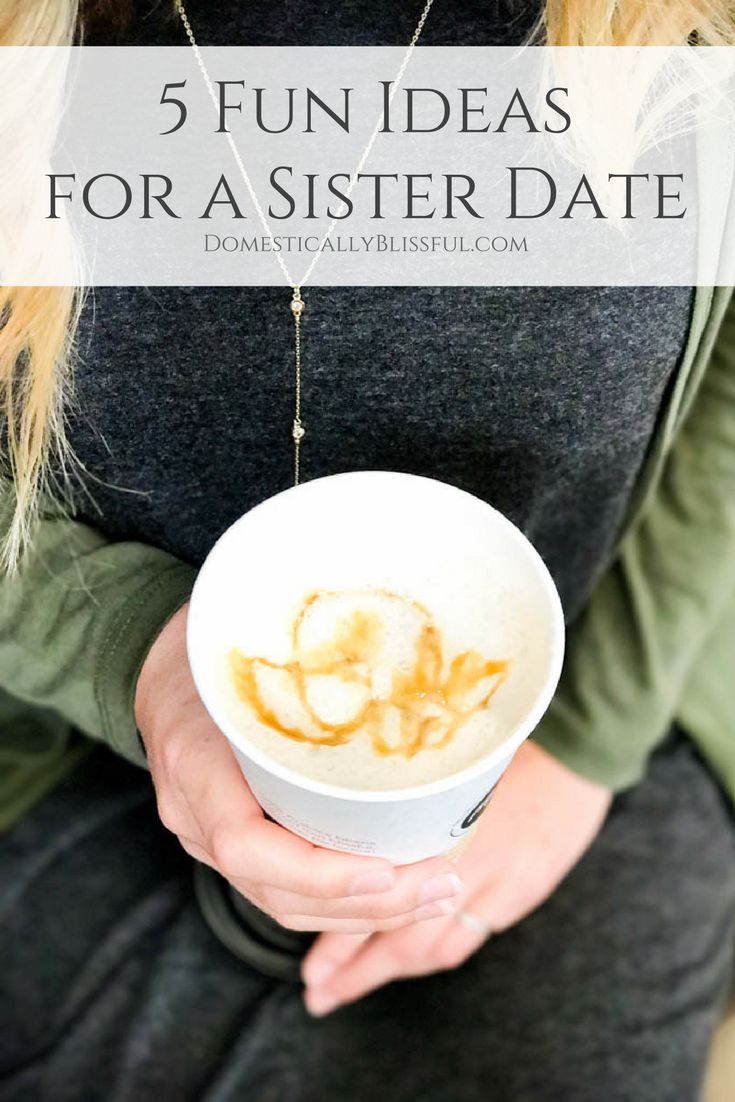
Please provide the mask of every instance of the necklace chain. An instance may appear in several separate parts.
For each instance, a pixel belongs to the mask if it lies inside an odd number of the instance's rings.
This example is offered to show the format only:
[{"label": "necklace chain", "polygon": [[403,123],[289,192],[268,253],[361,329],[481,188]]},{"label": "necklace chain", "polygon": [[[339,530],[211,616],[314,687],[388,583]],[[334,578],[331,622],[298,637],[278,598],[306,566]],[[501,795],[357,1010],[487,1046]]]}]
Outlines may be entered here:
[{"label": "necklace chain", "polygon": [[[298,485],[300,477],[300,449],[305,430],[301,420],[301,368],[302,364],[301,335],[302,316],[305,306],[301,291],[310,278],[339,219],[365,165],[382,126],[383,117],[381,113],[348,184],[344,199],[325,231],[311,261],[300,280],[294,279],[279,249],[272,252],[292,293],[290,304],[294,327],[295,410],[291,430],[294,448],[294,485]],[[219,103],[184,4],[178,1],[177,10],[215,110],[219,110]],[[226,131],[225,136],[267,238],[272,242],[274,235],[231,133]],[[388,95],[388,107],[392,103],[422,32],[434,0],[426,0],[403,60]]]}]

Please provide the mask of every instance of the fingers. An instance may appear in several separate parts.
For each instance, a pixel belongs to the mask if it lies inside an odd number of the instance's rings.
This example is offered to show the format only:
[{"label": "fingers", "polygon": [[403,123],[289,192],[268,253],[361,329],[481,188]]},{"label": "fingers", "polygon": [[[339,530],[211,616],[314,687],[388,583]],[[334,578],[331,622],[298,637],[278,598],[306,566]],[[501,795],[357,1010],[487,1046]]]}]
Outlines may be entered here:
[{"label": "fingers", "polygon": [[[457,968],[481,947],[488,935],[482,929],[462,922],[454,915],[435,921],[365,938],[349,938],[333,934],[325,934],[316,941],[303,963],[302,975],[306,988],[304,997],[307,1009],[315,1016],[322,1016],[396,979]],[[493,899],[491,890],[476,894],[462,906],[492,929],[492,920],[485,915]]]},{"label": "fingers", "polygon": [[217,868],[230,880],[264,884],[297,894],[328,899],[346,895],[386,891],[394,886],[395,874],[389,862],[376,858],[358,857],[320,849],[266,819],[252,796],[237,763],[224,738],[217,732],[220,741],[219,748],[209,744],[205,764],[200,753],[190,755],[179,763],[178,782],[199,825],[204,847],[212,857]]},{"label": "fingers", "polygon": [[[440,937],[431,948],[428,972],[456,969],[478,950],[490,935],[477,925],[464,924],[455,914],[454,920],[447,924]],[[482,910],[478,902],[471,901],[463,905],[463,910],[467,910],[483,924]]]},{"label": "fingers", "polygon": [[396,930],[406,926],[432,919],[451,913],[451,906],[442,901],[425,905],[400,915],[383,919],[343,919],[326,916],[315,916],[300,914],[279,914],[274,916],[280,924],[292,930],[305,931],[333,932],[343,934],[363,934]]},{"label": "fingers", "polygon": [[165,824],[178,835],[187,853],[219,870],[247,898],[288,927],[299,930],[332,930],[350,933],[394,929],[401,925],[445,913],[449,905],[439,905],[462,889],[452,865],[442,857],[396,870],[384,859],[354,856],[318,848],[265,818],[248,787],[227,742],[208,720],[193,716],[183,750],[179,740],[164,753],[161,770],[167,783],[159,783],[159,808]]},{"label": "fingers", "polygon": [[[347,895],[386,891],[394,887],[396,876],[390,863],[378,858],[358,857],[320,849],[264,818],[224,737],[215,729],[209,732],[201,728],[190,733],[188,749],[179,753],[169,751],[176,764],[169,767],[176,779],[165,787],[174,793],[173,810],[161,814],[169,828],[196,841],[209,855],[212,863],[228,880],[269,885],[295,894],[328,899]],[[198,838],[191,835],[190,819],[196,821]]]},{"label": "fingers", "polygon": [[186,708],[180,728],[172,729],[166,739],[157,743],[153,768],[161,817],[193,857],[214,867],[245,896],[290,929],[332,931],[348,934],[394,930],[407,924],[446,914],[462,887],[453,865],[443,857],[396,869],[386,860],[321,849],[266,819],[251,792],[227,741],[212,723],[200,703]]},{"label": "fingers", "polygon": [[326,933],[318,937],[304,958],[302,965],[302,980],[307,987],[316,988],[326,983],[338,967],[345,966],[365,944],[370,934],[352,935],[343,935]]},{"label": "fingers", "polygon": [[357,947],[357,951],[344,959],[343,950],[332,941],[326,941],[321,951],[314,950],[308,965],[304,963],[304,978],[307,985],[304,998],[308,1011],[315,1016],[322,1016],[345,1004],[360,998],[369,992],[396,979],[428,973],[439,969],[440,965],[434,963],[433,947],[439,943],[453,922],[453,918],[444,916],[424,923],[419,923],[397,931],[376,934]]},{"label": "fingers", "polygon": [[233,821],[221,822],[215,830],[212,842],[215,856],[228,877],[256,882],[304,897],[328,900],[350,895],[364,895],[388,891],[395,887],[396,875],[390,863],[378,858],[359,857],[318,848],[274,823],[259,817],[250,816],[246,824],[237,824]]},{"label": "fingers", "polygon": [[367,930],[392,929],[403,923],[446,912],[447,906],[424,908],[455,896],[463,887],[450,862],[441,857],[396,870],[384,859],[350,855],[319,848],[265,818],[257,805],[224,738],[217,744],[207,740],[206,769],[200,752],[179,761],[178,777],[191,813],[199,825],[199,838],[190,838],[208,854],[210,862],[248,898],[293,929],[331,929],[357,933]]},{"label": "fingers", "polygon": [[[440,858],[395,870],[395,885],[391,890],[370,895],[356,894],[330,899],[319,898],[267,886],[260,890],[261,905],[270,913],[277,917],[285,916],[326,917],[335,920],[359,919],[372,924],[374,929],[394,928],[380,924],[400,917],[405,921],[415,920],[415,916],[427,917],[450,912],[453,908],[452,900],[462,891],[462,883],[454,871],[447,872],[447,862]],[[245,884],[243,893],[248,895],[254,886]]]},{"label": "fingers", "polygon": [[212,861],[209,855],[203,848],[190,838],[179,836],[178,840],[183,849],[192,857],[201,863],[206,864],[213,868]]},{"label": "fingers", "polygon": [[448,860],[436,859],[397,872],[387,860],[325,850],[315,846],[266,819],[245,780],[233,752],[208,715],[196,691],[186,659],[184,614],[174,617],[151,649],[136,692],[136,715],[143,733],[163,824],[177,835],[184,849],[196,859],[214,867],[251,901],[294,930],[331,930],[349,933],[394,930],[402,925],[447,913],[461,885]]}]

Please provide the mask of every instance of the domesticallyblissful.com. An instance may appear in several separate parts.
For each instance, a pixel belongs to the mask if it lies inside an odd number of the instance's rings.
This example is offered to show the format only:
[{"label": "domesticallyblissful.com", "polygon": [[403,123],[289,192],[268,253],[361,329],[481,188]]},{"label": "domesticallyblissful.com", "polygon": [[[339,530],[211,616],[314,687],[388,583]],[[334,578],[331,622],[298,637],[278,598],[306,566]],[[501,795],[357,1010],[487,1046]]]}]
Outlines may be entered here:
[{"label": "domesticallyblissful.com", "polygon": [[473,238],[462,235],[336,235],[327,238],[314,235],[303,236],[298,234],[241,236],[210,234],[204,235],[204,251],[208,253],[219,252],[237,254],[283,252],[292,254],[326,252],[333,253],[433,253],[437,252],[456,253],[529,253],[529,241],[526,236],[482,235]]}]

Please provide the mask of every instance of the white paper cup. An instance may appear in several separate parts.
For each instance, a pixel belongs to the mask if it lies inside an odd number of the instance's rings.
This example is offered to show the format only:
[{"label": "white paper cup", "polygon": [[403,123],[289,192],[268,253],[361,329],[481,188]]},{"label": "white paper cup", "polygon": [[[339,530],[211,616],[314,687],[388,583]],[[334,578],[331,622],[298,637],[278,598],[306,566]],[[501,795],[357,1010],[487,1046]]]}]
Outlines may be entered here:
[{"label": "white paper cup", "polygon": [[[472,827],[518,747],[534,729],[550,702],[560,675],[564,645],[564,623],[560,600],[550,574],[533,546],[507,518],[475,496],[438,480],[390,471],[357,471],[312,480],[268,498],[235,522],[214,545],[196,580],[190,604],[187,632],[188,653],[195,684],[210,715],[229,741],[249,785],[265,812],[280,824],[316,844],[341,851],[382,856],[400,865],[451,851]],[[487,739],[488,750],[446,776],[392,788],[367,788],[311,778],[289,764],[292,740],[268,730],[269,752],[263,748],[263,726],[245,704],[237,714],[223,679],[224,657],[234,645],[251,654],[284,664],[291,654],[290,628],[307,592],[322,589],[345,590],[384,588],[428,607],[447,640],[446,659],[467,648],[511,661],[508,676],[484,711],[496,726]]]}]

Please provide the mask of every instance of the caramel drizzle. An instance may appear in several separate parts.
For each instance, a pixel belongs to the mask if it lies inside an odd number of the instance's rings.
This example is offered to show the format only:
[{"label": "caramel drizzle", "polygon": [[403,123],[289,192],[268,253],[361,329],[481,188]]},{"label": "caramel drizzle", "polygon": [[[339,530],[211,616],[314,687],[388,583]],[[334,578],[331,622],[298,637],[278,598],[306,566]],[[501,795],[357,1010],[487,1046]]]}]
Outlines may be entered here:
[{"label": "caramel drizzle", "polygon": [[[392,669],[390,693],[384,697],[370,696],[354,717],[344,723],[329,723],[317,714],[307,696],[308,675],[335,675],[345,684],[363,685],[370,690],[372,678],[363,671],[380,644],[382,625],[376,613],[356,610],[339,622],[334,639],[300,655],[299,632],[310,606],[322,596],[338,594],[318,590],[306,598],[291,628],[293,659],[281,665],[264,658],[247,656],[234,647],[229,655],[229,665],[238,697],[252,708],[261,723],[291,740],[322,746],[344,745],[358,729],[367,729],[375,752],[381,756],[401,755],[411,759],[419,750],[445,748],[462,725],[487,705],[508,676],[508,660],[487,660],[474,650],[463,651],[452,660],[446,677],[442,679],[443,659],[440,635],[424,605],[385,590],[373,591],[412,605],[425,621],[417,640],[414,663],[409,670]],[[320,734],[315,736],[285,724],[264,698],[257,677],[258,665],[287,673],[301,705]],[[488,677],[496,678],[480,700],[470,707],[463,702],[469,693]],[[383,735],[391,710],[396,710],[398,718],[398,740],[394,746]]]}]

